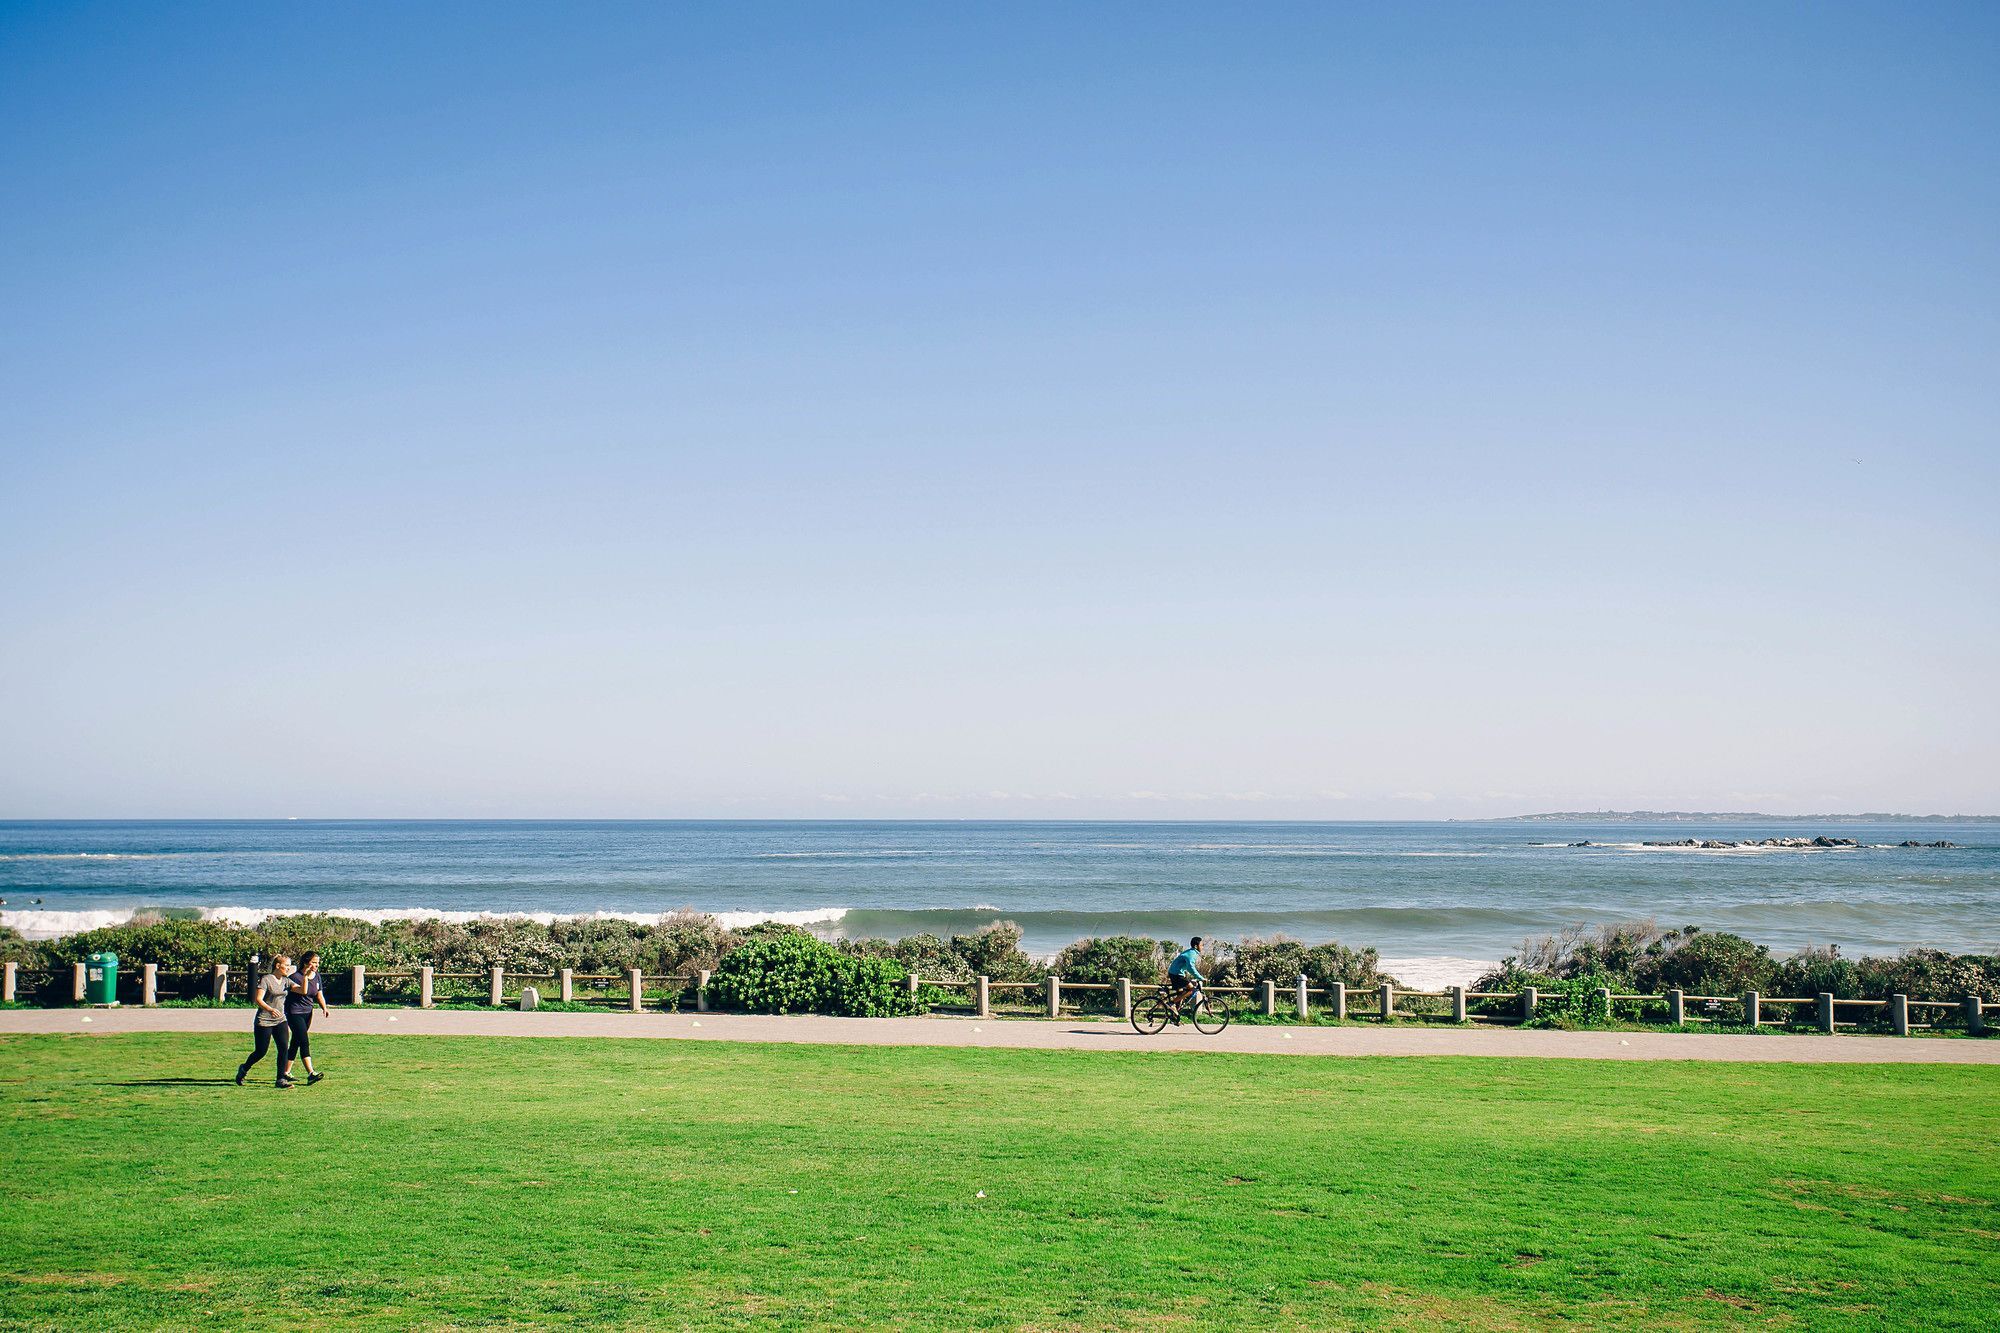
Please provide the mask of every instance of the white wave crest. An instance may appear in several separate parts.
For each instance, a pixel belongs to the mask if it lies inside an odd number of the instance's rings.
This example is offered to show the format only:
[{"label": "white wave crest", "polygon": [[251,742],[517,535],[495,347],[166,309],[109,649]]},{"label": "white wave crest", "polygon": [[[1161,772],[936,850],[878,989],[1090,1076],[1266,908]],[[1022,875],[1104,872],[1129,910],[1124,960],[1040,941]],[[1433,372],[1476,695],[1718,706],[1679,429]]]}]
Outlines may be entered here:
[{"label": "white wave crest", "polygon": [[[390,920],[431,920],[455,924],[494,920],[531,920],[545,925],[564,920],[619,920],[655,926],[694,907],[665,912],[530,912],[495,910],[455,910],[418,906],[388,908],[312,907],[221,905],[198,908],[200,919],[233,926],[255,926],[272,917],[312,913],[360,920],[379,925]],[[0,910],[0,925],[12,928],[28,939],[45,940],[129,922],[136,914],[158,909],[139,908],[63,910]],[[843,907],[826,907],[789,911],[719,911],[708,913],[726,928],[737,929],[769,921],[806,927],[836,927],[849,910]]]}]

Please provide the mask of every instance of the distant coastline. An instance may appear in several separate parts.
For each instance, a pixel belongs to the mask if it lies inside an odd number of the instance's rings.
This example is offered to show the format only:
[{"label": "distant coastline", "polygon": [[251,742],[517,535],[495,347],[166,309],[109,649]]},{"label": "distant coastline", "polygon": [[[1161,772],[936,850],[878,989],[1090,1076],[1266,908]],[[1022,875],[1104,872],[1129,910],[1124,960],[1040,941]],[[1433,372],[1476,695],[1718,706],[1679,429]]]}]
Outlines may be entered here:
[{"label": "distant coastline", "polygon": [[1454,820],[1446,822],[1651,824],[1681,822],[1730,823],[1825,823],[1844,824],[1873,823],[2000,822],[2000,815],[1969,815],[1871,813],[1851,814],[1780,815],[1755,812],[1618,811],[1605,810],[1589,812],[1549,812],[1495,818],[1488,820]]}]

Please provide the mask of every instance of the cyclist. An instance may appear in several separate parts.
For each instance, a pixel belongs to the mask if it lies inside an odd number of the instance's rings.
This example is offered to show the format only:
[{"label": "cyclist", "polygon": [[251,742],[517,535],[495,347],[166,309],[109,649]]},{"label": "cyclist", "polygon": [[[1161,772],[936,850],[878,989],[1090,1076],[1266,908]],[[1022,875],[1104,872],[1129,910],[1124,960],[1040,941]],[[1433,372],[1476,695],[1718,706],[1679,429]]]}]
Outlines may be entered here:
[{"label": "cyclist", "polygon": [[1189,947],[1174,957],[1168,968],[1168,977],[1171,1001],[1177,1007],[1184,1003],[1193,992],[1196,986],[1206,980],[1200,969],[1200,952],[1203,942],[1202,937],[1191,938]]}]

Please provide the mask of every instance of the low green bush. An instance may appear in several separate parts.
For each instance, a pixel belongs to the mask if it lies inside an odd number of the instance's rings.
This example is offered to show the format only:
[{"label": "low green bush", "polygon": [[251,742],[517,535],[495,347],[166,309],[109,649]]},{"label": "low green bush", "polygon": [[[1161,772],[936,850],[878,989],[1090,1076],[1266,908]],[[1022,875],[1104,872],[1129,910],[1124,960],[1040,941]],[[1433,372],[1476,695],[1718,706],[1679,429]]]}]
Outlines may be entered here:
[{"label": "low green bush", "polygon": [[739,946],[722,959],[711,980],[710,999],[722,1007],[756,1013],[825,1013],[856,1016],[893,1016],[915,1012],[916,1002],[907,989],[908,972],[892,959],[862,956],[844,951],[803,932],[766,933]]}]

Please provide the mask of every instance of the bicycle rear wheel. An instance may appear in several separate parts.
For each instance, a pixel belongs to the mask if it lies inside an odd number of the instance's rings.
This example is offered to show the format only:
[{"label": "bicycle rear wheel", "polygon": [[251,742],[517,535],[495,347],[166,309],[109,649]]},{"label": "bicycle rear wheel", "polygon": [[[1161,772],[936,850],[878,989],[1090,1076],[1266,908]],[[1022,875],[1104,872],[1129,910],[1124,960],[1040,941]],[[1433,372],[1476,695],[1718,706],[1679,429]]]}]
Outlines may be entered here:
[{"label": "bicycle rear wheel", "polygon": [[1209,1035],[1220,1033],[1229,1025],[1231,1014],[1229,1003],[1225,998],[1204,993],[1192,1004],[1190,1016],[1197,1031]]},{"label": "bicycle rear wheel", "polygon": [[1138,1032],[1144,1035],[1155,1035],[1165,1027],[1172,1015],[1166,999],[1154,994],[1135,1003],[1131,1017],[1131,1023]]}]

